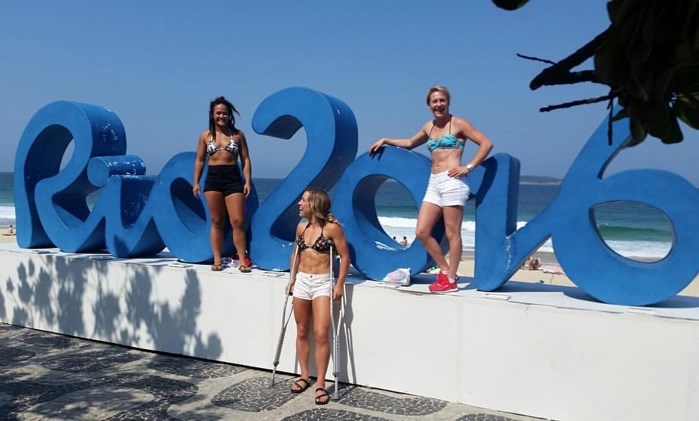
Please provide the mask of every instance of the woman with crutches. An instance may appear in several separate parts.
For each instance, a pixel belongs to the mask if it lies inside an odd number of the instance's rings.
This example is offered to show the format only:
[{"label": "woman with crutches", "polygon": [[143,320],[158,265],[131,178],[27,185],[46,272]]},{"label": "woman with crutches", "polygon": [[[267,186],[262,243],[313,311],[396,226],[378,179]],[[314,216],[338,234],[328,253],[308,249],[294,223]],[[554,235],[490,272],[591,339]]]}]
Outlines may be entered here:
[{"label": "woman with crutches", "polygon": [[[317,373],[315,400],[316,405],[326,405],[331,398],[325,389],[325,379],[330,357],[329,329],[331,321],[330,298],[337,300],[343,297],[344,285],[350,262],[350,256],[345,236],[339,223],[330,212],[331,202],[327,193],[321,189],[309,188],[303,194],[299,204],[299,216],[307,220],[299,223],[296,230],[296,239],[291,256],[290,288],[294,296],[293,307],[297,328],[296,349],[301,372],[300,377],[292,384],[291,393],[301,393],[310,387],[309,357],[310,353],[309,335],[312,321],[315,340],[315,358]],[[333,289],[329,255],[332,249],[340,256],[341,260],[337,281]]]}]

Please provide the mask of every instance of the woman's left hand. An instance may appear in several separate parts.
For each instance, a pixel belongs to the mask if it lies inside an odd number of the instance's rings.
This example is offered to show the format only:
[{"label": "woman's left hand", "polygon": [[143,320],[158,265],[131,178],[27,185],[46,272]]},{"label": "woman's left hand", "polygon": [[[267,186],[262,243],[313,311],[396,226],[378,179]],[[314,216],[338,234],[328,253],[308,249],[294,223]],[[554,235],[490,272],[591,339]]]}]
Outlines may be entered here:
[{"label": "woman's left hand", "polygon": [[251,187],[249,183],[247,182],[246,182],[243,187],[243,193],[245,197],[248,197],[251,191]]},{"label": "woman's left hand", "polygon": [[468,174],[470,171],[467,167],[463,166],[464,167],[460,166],[461,167],[456,167],[449,170],[448,172],[448,176],[454,178],[458,178]]},{"label": "woman's left hand", "polygon": [[344,293],[344,287],[338,283],[338,284],[335,285],[333,292],[333,300],[337,300],[342,298]]}]

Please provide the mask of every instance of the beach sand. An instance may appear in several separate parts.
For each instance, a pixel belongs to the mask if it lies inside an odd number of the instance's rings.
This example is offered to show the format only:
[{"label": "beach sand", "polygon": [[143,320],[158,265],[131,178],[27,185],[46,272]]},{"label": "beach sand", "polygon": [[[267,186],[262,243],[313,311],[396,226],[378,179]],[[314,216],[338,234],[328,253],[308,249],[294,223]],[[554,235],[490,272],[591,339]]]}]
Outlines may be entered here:
[{"label": "beach sand", "polygon": [[16,242],[16,237],[13,233],[13,235],[8,235],[8,231],[9,227],[5,226],[0,228],[0,243]]},{"label": "beach sand", "polygon": [[[540,283],[551,285],[570,286],[575,287],[575,284],[564,274],[562,269],[555,260],[555,256],[551,253],[546,253],[538,252],[534,255],[539,258],[542,264],[542,268],[537,270],[531,270],[524,268],[517,271],[510,280],[525,282]],[[473,277],[474,269],[475,263],[472,252],[465,252],[457,272],[461,276]],[[699,297],[699,275],[678,295]]]}]

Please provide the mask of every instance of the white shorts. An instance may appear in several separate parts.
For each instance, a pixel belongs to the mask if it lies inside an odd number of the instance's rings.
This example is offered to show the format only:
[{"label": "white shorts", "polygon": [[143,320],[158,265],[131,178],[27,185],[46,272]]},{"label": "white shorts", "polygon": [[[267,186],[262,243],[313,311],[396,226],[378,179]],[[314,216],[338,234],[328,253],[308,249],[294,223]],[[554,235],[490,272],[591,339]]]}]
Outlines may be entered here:
[{"label": "white shorts", "polygon": [[450,206],[464,206],[470,194],[470,189],[468,185],[464,180],[464,177],[455,178],[449,176],[447,171],[439,173],[431,174],[426,192],[423,201],[434,204],[441,207]]},{"label": "white shorts", "polygon": [[312,300],[318,297],[326,296],[330,297],[331,277],[329,273],[323,274],[309,274],[301,272],[297,272],[296,279],[293,289],[293,297],[305,300]]}]

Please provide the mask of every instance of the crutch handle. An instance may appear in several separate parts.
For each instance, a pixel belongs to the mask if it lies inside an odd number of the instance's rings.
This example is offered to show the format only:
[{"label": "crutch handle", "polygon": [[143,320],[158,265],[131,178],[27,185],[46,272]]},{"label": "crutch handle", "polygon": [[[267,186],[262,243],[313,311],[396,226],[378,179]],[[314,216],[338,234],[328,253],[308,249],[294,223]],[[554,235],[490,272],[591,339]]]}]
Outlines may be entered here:
[{"label": "crutch handle", "polygon": [[[273,361],[273,369],[271,386],[274,386],[277,367],[279,364],[286,329],[293,313],[293,301],[292,299],[291,311],[287,314],[286,310],[289,301],[289,297],[293,295],[291,289],[292,283],[290,279],[286,287],[284,303],[281,318],[281,326]],[[298,248],[295,248],[293,267],[291,269],[293,274],[298,258]]]}]

